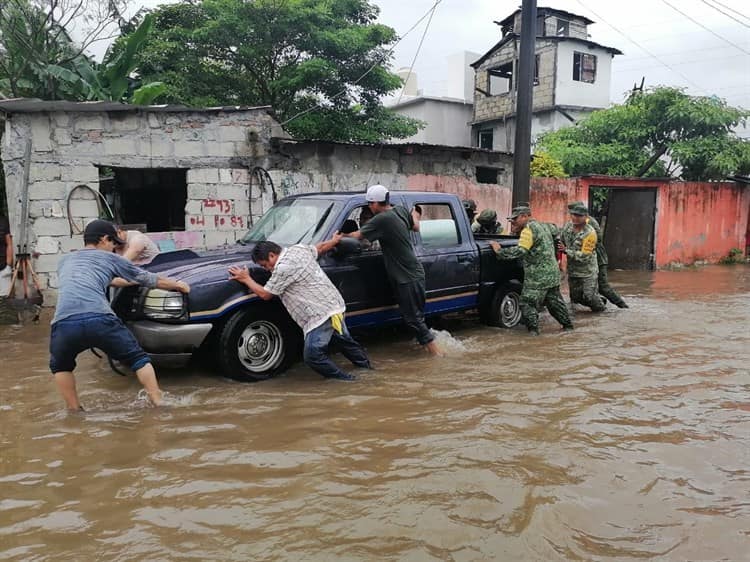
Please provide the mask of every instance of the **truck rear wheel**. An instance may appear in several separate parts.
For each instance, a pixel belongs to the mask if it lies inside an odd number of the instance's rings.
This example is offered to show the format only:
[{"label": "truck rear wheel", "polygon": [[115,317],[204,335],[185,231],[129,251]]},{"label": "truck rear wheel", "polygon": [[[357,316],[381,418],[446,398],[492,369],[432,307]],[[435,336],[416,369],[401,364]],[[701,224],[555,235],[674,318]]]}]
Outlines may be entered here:
[{"label": "truck rear wheel", "polygon": [[515,327],[521,320],[520,296],[522,288],[522,284],[516,281],[512,281],[497,288],[491,302],[489,310],[485,312],[484,317],[485,323],[491,326],[495,326],[509,329]]},{"label": "truck rear wheel", "polygon": [[219,335],[218,350],[218,358],[225,375],[232,379],[244,382],[255,382],[268,379],[281,373],[290,366],[299,353],[301,338],[301,332],[284,311],[276,309],[270,306],[252,307],[239,311],[232,316],[223,327]]}]

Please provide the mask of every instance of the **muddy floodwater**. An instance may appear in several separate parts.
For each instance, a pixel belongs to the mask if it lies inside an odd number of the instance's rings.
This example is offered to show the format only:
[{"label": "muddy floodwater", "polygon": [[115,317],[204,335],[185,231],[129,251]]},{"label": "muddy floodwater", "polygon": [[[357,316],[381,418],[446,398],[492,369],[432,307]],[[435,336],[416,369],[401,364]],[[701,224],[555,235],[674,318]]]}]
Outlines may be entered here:
[{"label": "muddy floodwater", "polygon": [[354,382],[325,381],[301,365],[277,379],[257,384],[238,384],[197,368],[160,374],[172,406],[161,409],[145,408],[136,380],[112,374],[105,362],[87,354],[79,360],[78,387],[88,413],[66,415],[46,367],[48,326],[0,327],[0,560],[418,560],[750,560],[750,267],[715,267],[673,272],[612,272],[611,279],[633,308],[608,310],[600,316],[577,310],[575,333],[563,333],[545,313],[541,337],[481,326],[475,319],[447,320],[439,337],[448,354],[440,360],[424,356],[403,332],[387,330],[363,339],[378,369]]}]

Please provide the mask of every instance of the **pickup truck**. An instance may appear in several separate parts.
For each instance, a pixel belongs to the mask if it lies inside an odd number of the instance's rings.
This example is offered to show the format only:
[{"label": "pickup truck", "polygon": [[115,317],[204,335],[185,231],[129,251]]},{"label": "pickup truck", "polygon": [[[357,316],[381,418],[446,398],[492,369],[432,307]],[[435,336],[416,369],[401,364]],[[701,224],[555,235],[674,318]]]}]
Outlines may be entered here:
[{"label": "pickup truck", "polygon": [[[145,269],[186,282],[191,286],[190,295],[132,286],[116,292],[111,304],[155,363],[174,367],[186,363],[197,350],[205,351],[227,376],[242,381],[258,381],[279,374],[301,355],[302,335],[278,299],[263,301],[238,282],[228,280],[228,267],[247,264],[254,278],[263,284],[270,274],[252,262],[249,254],[257,241],[271,240],[284,247],[298,243],[313,244],[331,237],[334,232],[357,230],[360,212],[367,206],[362,192],[298,194],[281,200],[262,216],[237,245],[206,251],[181,250],[160,255]],[[517,237],[498,235],[474,235],[460,199],[456,195],[430,192],[391,192],[391,202],[411,209],[418,205],[422,213],[420,232],[411,232],[416,253],[425,270],[427,294],[426,317],[478,308],[481,320],[489,325],[511,328],[520,321],[519,295],[524,272],[519,261],[497,261],[488,242],[495,240],[503,247],[517,244]],[[354,329],[373,329],[402,320],[385,272],[382,253],[377,244],[369,245],[347,237],[331,252],[318,258],[321,266],[345,298],[347,326]]]}]

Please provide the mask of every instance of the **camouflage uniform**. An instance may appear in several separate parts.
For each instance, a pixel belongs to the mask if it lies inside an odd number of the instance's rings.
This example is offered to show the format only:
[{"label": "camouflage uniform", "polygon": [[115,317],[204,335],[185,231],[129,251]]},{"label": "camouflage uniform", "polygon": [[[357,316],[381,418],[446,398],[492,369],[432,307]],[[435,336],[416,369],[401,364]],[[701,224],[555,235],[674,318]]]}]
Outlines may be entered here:
[{"label": "camouflage uniform", "polygon": [[497,214],[494,210],[488,209],[484,209],[477,217],[471,226],[472,230],[475,234],[501,234],[502,230],[502,225],[497,220]]},{"label": "camouflage uniform", "polygon": [[568,222],[562,229],[561,238],[566,248],[568,277],[571,302],[581,304],[590,308],[596,312],[604,311],[605,306],[603,300],[598,294],[598,287],[597,283],[598,271],[597,258],[595,253],[597,241],[596,231],[590,225],[584,224],[582,229],[577,232],[572,222]]},{"label": "camouflage uniform", "polygon": [[622,298],[610,285],[608,281],[608,257],[604,245],[602,233],[599,223],[592,217],[588,217],[587,222],[595,231],[597,235],[597,244],[596,251],[598,267],[598,292],[612,303],[620,308],[628,308],[628,306]]},{"label": "camouflage uniform", "polygon": [[501,260],[523,259],[524,279],[520,305],[524,320],[529,331],[538,333],[538,307],[542,304],[546,306],[552,316],[565,328],[573,328],[567,308],[560,292],[560,274],[555,255],[555,250],[549,228],[531,218],[520,234],[518,246],[505,248],[497,252],[497,258]]}]

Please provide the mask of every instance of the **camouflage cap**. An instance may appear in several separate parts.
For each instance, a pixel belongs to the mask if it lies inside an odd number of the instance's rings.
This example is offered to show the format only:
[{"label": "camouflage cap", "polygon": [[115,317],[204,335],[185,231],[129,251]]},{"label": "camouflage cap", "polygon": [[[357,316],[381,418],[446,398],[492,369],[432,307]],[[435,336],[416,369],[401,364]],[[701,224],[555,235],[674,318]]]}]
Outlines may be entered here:
[{"label": "camouflage cap", "polygon": [[570,214],[581,215],[588,215],[588,209],[586,205],[581,201],[576,201],[568,204],[568,210]]},{"label": "camouflage cap", "polygon": [[531,208],[527,205],[521,205],[512,209],[511,215],[507,219],[514,219],[521,215],[531,215]]},{"label": "camouflage cap", "polygon": [[463,207],[467,210],[476,211],[477,207],[477,206],[476,202],[472,199],[465,199],[463,200],[462,201]]},{"label": "camouflage cap", "polygon": [[478,223],[485,224],[494,224],[497,220],[497,214],[495,210],[491,209],[484,209],[478,216],[476,219]]}]

